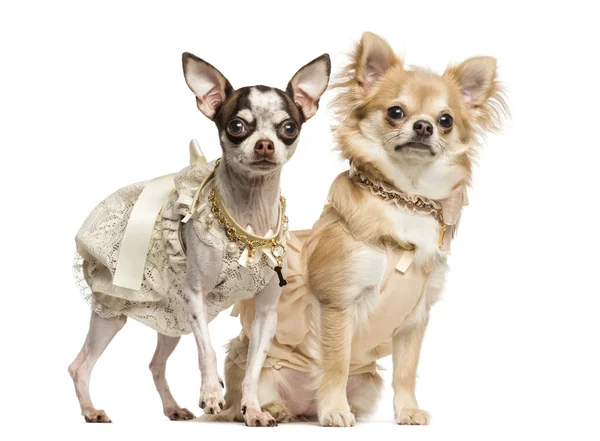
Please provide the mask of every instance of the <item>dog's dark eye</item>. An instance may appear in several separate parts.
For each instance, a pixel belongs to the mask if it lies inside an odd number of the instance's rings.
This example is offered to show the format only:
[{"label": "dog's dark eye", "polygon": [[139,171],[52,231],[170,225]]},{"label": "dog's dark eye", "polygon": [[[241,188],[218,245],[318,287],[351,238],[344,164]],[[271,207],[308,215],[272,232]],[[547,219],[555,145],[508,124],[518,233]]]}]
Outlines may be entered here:
[{"label": "dog's dark eye", "polygon": [[292,121],[287,120],[289,121],[284,121],[281,126],[280,131],[281,135],[286,138],[294,138],[298,133],[298,128],[297,124]]},{"label": "dog's dark eye", "polygon": [[446,113],[441,115],[438,121],[441,126],[445,128],[449,128],[452,127],[453,123],[453,119],[451,115],[450,115]]},{"label": "dog's dark eye", "polygon": [[387,113],[390,118],[395,120],[399,120],[403,118],[404,116],[404,112],[401,107],[397,106],[395,106],[388,109]]},{"label": "dog's dark eye", "polygon": [[230,121],[227,127],[227,132],[231,135],[235,137],[239,137],[244,135],[245,134],[247,130],[246,125],[241,119],[232,119],[234,120]]}]

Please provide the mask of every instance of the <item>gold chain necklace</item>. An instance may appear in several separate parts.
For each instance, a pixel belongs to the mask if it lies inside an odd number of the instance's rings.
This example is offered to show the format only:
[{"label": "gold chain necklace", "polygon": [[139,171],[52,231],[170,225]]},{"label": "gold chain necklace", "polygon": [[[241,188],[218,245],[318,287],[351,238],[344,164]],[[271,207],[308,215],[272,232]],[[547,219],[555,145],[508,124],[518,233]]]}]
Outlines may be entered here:
[{"label": "gold chain necklace", "polygon": [[238,242],[248,248],[248,264],[254,263],[256,249],[269,246],[272,254],[275,259],[277,264],[274,269],[278,276],[280,288],[288,283],[282,273],[283,265],[283,259],[286,253],[286,249],[281,238],[283,231],[287,230],[288,226],[288,218],[285,214],[285,197],[280,196],[279,201],[279,210],[277,230],[272,237],[261,237],[253,234],[247,231],[234,220],[227,210],[217,191],[213,188],[210,193],[208,199],[210,206],[210,212],[207,217],[208,227],[210,227],[215,218],[224,230],[229,241],[227,245],[227,252],[233,252],[237,247]]},{"label": "gold chain necklace", "polygon": [[445,232],[447,227],[443,218],[443,210],[440,203],[426,200],[421,197],[417,197],[415,201],[411,200],[409,195],[381,182],[372,182],[367,175],[360,170],[356,169],[355,175],[358,183],[370,189],[372,193],[377,195],[386,200],[392,200],[402,206],[415,209],[417,211],[422,210],[426,211],[435,218],[440,227],[439,232],[438,247],[442,246]]}]

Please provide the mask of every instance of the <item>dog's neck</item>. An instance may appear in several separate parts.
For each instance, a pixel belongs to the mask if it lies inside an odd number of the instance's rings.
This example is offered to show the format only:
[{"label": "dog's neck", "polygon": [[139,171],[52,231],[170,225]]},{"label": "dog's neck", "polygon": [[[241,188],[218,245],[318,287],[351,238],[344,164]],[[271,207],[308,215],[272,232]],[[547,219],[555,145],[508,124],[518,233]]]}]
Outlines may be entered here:
[{"label": "dog's neck", "polygon": [[399,190],[412,196],[419,196],[435,200],[445,199],[457,187],[468,183],[470,178],[469,173],[459,162],[455,162],[449,158],[441,158],[425,164],[420,164],[409,161],[399,161],[395,163],[390,162],[388,157],[371,159],[366,161],[354,158],[349,158],[352,163],[374,178],[387,183]]},{"label": "dog's neck", "polygon": [[224,204],[230,214],[237,223],[245,227],[250,224],[255,234],[264,235],[270,230],[277,231],[278,212],[280,192],[280,180],[281,168],[266,175],[256,176],[250,176],[239,172],[228,166],[224,160],[215,172],[215,183]]},{"label": "dog's neck", "polygon": [[411,194],[425,197],[436,200],[444,199],[458,186],[465,183],[465,172],[460,166],[451,163],[445,158],[440,158],[433,162],[425,164],[419,164],[406,161],[395,165],[388,176],[392,177],[395,187]]},{"label": "dog's neck", "polygon": [[453,189],[461,185],[470,184],[471,166],[471,160],[467,152],[463,152],[455,156],[445,153],[426,161],[419,161],[400,157],[390,157],[384,150],[379,139],[372,139],[363,135],[357,126],[338,131],[336,137],[342,156],[377,180],[384,181],[399,190],[410,195],[423,197],[435,200],[440,200],[449,196]]}]

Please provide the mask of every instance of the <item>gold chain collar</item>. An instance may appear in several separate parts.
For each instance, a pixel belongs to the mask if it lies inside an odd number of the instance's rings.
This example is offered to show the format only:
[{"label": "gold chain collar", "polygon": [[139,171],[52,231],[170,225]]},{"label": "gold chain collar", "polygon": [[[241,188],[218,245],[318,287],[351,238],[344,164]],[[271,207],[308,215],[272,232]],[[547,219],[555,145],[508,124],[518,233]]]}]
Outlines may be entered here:
[{"label": "gold chain collar", "polygon": [[431,215],[438,223],[440,227],[439,234],[438,246],[442,247],[444,235],[447,226],[444,222],[442,205],[440,202],[420,196],[412,196],[386,183],[379,181],[374,182],[363,172],[351,164],[351,175],[360,186],[370,189],[371,193],[382,198],[385,201],[392,201],[398,205],[417,213]]},{"label": "gold chain collar", "polygon": [[[236,222],[227,210],[217,190],[214,186],[208,197],[208,201],[210,205],[210,212],[207,217],[208,227],[212,224],[213,220],[217,220],[219,224],[224,230],[229,242],[235,244],[240,243],[248,249],[248,262],[253,263],[256,251],[259,248],[270,246],[270,250],[277,263],[274,269],[279,278],[279,287],[288,284],[282,273],[283,265],[283,259],[286,253],[286,248],[281,238],[288,225],[288,218],[285,214],[286,199],[281,194],[279,200],[277,230],[271,237],[262,237],[254,234],[246,230]],[[221,161],[217,160],[215,164],[215,171]],[[227,250],[230,251],[230,244],[227,244]]]}]

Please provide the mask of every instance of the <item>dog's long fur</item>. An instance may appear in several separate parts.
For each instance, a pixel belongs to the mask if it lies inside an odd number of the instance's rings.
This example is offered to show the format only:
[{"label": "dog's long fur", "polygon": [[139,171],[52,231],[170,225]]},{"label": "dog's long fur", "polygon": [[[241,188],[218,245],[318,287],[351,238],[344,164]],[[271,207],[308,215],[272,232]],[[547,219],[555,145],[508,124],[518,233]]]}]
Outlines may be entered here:
[{"label": "dog's long fur", "polygon": [[[278,379],[270,378],[272,369],[263,369],[260,386],[263,405],[286,407],[286,419],[299,415],[317,415],[322,425],[351,426],[355,424],[355,415],[373,410],[381,388],[380,376],[349,376],[350,342],[360,328],[368,325],[369,316],[377,307],[387,257],[378,245],[385,243],[411,243],[417,248],[413,265],[433,264],[434,268],[429,275],[425,294],[411,313],[393,334],[393,378],[395,418],[398,424],[427,424],[430,416],[418,407],[415,395],[415,379],[421,344],[429,318],[429,311],[442,291],[447,270],[446,253],[438,247],[439,225],[432,216],[410,213],[392,204],[388,204],[355,183],[346,172],[334,179],[328,201],[343,221],[345,228],[337,224],[313,233],[314,251],[306,251],[306,279],[311,292],[318,300],[320,357],[315,368],[321,371],[316,392],[305,398],[303,391],[309,390],[313,380],[310,375],[283,368],[278,371]],[[507,110],[502,89],[496,74],[496,61],[489,57],[476,57],[449,68],[441,76],[419,68],[406,69],[402,61],[384,40],[372,33],[365,33],[335,85],[338,93],[333,102],[338,122],[334,130],[340,154],[375,180],[382,181],[407,193],[438,200],[445,199],[456,187],[470,184],[473,159],[484,134],[498,129]],[[242,372],[229,361],[225,372],[228,387],[233,395]],[[401,107],[402,118],[394,119],[389,113],[393,107]],[[419,131],[423,125],[430,127],[428,136]],[[450,127],[441,125],[449,116],[453,119]],[[285,390],[291,386],[294,394],[286,394]]]},{"label": "dog's long fur", "polygon": [[[327,87],[330,69],[329,55],[325,54],[304,66],[292,77],[285,91],[265,86],[247,87],[235,90],[224,76],[211,65],[189,53],[182,55],[186,82],[195,95],[198,109],[216,123],[223,152],[222,161],[215,173],[215,183],[224,205],[238,224],[251,226],[256,234],[265,236],[269,230],[278,231],[279,187],[281,168],[295,152],[302,124],[316,113],[320,97]],[[191,224],[198,221],[194,218],[182,227],[187,250],[187,270],[183,293],[189,313],[189,323],[197,341],[199,365],[202,377],[200,404],[205,413],[216,414],[224,408],[222,388],[223,384],[218,374],[215,353],[210,340],[205,300],[215,287],[216,278],[221,270],[222,250],[207,245],[199,239]],[[247,425],[264,426],[276,426],[276,421],[268,412],[262,411],[259,404],[257,386],[260,370],[276,328],[277,318],[276,306],[281,292],[277,277],[273,276],[260,292],[252,292],[251,287],[242,287],[256,296],[257,311],[251,331],[248,354],[248,370],[243,374],[242,391],[233,404],[238,410],[242,405],[245,409],[244,418]],[[93,366],[111,340],[126,322],[126,317],[102,318],[94,307],[87,338],[81,351],[69,368],[85,419],[90,422],[111,422],[104,411],[94,409],[89,393],[89,380]],[[178,343],[180,337],[170,337],[159,333],[156,352],[150,365],[157,390],[160,394],[165,415],[174,420],[194,418],[192,413],[179,406],[171,394],[165,378],[166,361]]]},{"label": "dog's long fur", "polygon": [[[365,33],[336,87],[341,90],[334,101],[339,123],[335,131],[341,155],[373,177],[411,194],[439,200],[449,196],[452,190],[471,181],[472,160],[476,146],[485,132],[498,129],[505,106],[502,91],[496,77],[496,61],[491,57],[477,57],[448,68],[442,76],[417,68],[406,70],[402,61],[385,41],[373,34]],[[377,303],[382,270],[361,275],[354,285],[342,283],[365,266],[373,267],[373,262],[386,258],[371,248],[375,243],[388,241],[413,244],[416,248],[415,266],[434,261],[435,267],[430,276],[425,296],[393,336],[394,388],[394,408],[397,422],[403,424],[423,424],[428,422],[427,414],[419,409],[414,393],[416,371],[422,339],[429,319],[429,308],[439,297],[447,270],[446,255],[438,246],[438,224],[430,216],[409,214],[360,188],[346,175],[340,175],[333,184],[329,202],[345,221],[350,234],[339,228],[334,236],[330,231],[326,240],[337,246],[323,246],[320,241],[307,262],[308,284],[321,305],[321,350],[322,372],[317,393],[319,421],[324,425],[346,426],[355,424],[346,396],[351,336],[363,325],[356,318],[366,317]],[[425,139],[415,128],[422,121],[431,125],[431,134]],[[396,106],[402,108],[404,117],[393,120],[388,111]],[[454,124],[448,128],[441,125],[441,115],[451,115]],[[339,259],[345,249],[353,258]],[[324,264],[338,258],[337,266]],[[414,142],[422,143],[417,150],[411,147]]]}]

